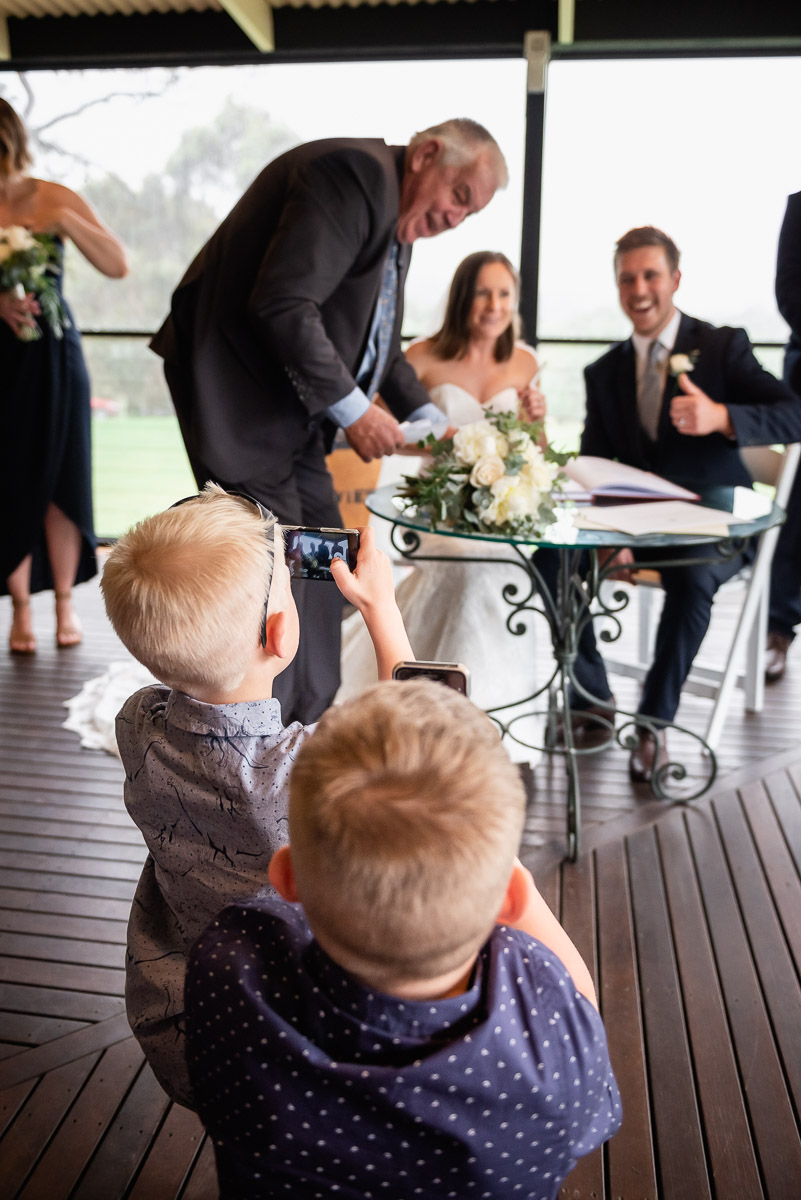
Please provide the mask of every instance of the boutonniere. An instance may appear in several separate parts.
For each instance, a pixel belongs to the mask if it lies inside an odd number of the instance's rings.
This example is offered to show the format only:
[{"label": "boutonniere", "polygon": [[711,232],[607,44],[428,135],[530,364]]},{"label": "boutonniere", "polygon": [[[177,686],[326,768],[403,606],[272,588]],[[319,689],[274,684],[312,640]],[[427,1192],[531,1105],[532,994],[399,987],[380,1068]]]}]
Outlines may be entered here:
[{"label": "boutonniere", "polygon": [[677,378],[680,374],[692,372],[697,361],[700,356],[700,350],[694,350],[687,353],[679,353],[671,355],[669,359],[669,370],[671,375]]}]

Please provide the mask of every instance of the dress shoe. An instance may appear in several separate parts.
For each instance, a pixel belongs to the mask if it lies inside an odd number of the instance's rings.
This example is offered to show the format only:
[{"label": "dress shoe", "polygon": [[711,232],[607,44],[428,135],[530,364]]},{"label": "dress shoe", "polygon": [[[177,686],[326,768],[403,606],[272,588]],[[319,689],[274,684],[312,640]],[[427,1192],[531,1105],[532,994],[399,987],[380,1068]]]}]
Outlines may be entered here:
[{"label": "dress shoe", "polygon": [[633,783],[650,782],[655,772],[668,761],[666,734],[665,730],[660,730],[655,734],[645,729],[637,729],[637,744],[631,752],[629,767],[630,777]]},{"label": "dress shoe", "polygon": [[[599,704],[581,708],[570,708],[569,713],[574,744],[588,746],[612,739],[616,712],[614,695],[609,697],[608,706]],[[564,744],[564,724],[560,717],[557,733],[557,744]]]},{"label": "dress shoe", "polygon": [[792,639],[779,633],[771,632],[767,636],[765,666],[765,683],[774,683],[780,680],[785,673],[787,662],[787,655]]}]

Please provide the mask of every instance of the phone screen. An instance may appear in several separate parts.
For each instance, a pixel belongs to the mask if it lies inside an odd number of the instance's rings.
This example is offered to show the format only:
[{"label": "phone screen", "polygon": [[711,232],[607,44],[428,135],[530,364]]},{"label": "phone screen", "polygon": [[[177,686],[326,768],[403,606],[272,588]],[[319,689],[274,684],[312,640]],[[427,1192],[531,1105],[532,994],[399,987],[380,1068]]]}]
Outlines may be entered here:
[{"label": "phone screen", "polygon": [[286,560],[292,578],[333,581],[330,565],[335,558],[340,557],[347,563],[351,570],[355,569],[360,536],[356,530],[284,526]]}]

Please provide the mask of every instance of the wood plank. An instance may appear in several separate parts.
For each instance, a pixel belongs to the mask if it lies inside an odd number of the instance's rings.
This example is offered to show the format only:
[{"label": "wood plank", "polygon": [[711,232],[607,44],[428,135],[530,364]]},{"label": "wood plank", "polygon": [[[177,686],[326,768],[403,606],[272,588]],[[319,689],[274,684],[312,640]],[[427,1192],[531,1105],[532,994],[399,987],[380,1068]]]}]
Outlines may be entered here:
[{"label": "wood plank", "polygon": [[[561,922],[585,961],[598,990],[597,933],[595,901],[595,880],[594,861],[592,856],[583,855],[574,863],[564,862],[561,871]],[[560,1196],[565,1200],[569,1197],[602,1197],[605,1193],[605,1155],[603,1146],[581,1158],[563,1186]]]},{"label": "wood plank", "polygon": [[136,828],[124,807],[118,810],[105,806],[89,808],[70,804],[61,803],[51,794],[47,798],[34,804],[0,799],[0,812],[4,820],[16,818],[26,820],[33,818],[37,820],[57,820],[67,822],[82,822],[95,826],[101,825],[111,828]]},{"label": "wood plank", "polygon": [[734,890],[717,834],[709,802],[694,806],[687,823],[727,1012],[733,1038],[767,1200],[784,1200],[793,1195],[801,1175],[801,1147],[786,1085],[763,1000],[761,988],[741,919]]},{"label": "wood plank", "polygon": [[33,913],[15,909],[9,910],[0,908],[0,931],[65,938],[75,938],[87,941],[108,943],[117,946],[125,944],[126,938],[127,922],[79,917],[72,915],[59,916],[54,913]]},{"label": "wood plank", "polygon": [[[772,1026],[773,1036],[783,1062],[785,1074],[797,1113],[801,1111],[801,987],[773,903],[772,897],[740,804],[727,803],[724,797],[712,802],[723,846],[728,858],[741,913]],[[801,907],[797,912],[797,922],[801,915]]]},{"label": "wood plank", "polygon": [[761,860],[764,872],[782,927],[783,933],[795,962],[796,969],[801,976],[801,880],[798,875],[767,795],[764,784],[760,783],[747,785],[740,792],[747,821]]},{"label": "wood plank", "polygon": [[124,969],[114,970],[105,968],[78,966],[17,958],[0,958],[0,981],[15,984],[29,985],[44,988],[58,988],[109,996],[120,996],[124,994]]},{"label": "wood plank", "polygon": [[6,853],[31,852],[36,855],[73,856],[79,859],[110,859],[115,862],[141,864],[147,852],[141,840],[130,844],[112,839],[101,840],[96,843],[81,835],[77,837],[61,836],[56,837],[40,836],[34,830],[20,834],[0,834],[0,849]]},{"label": "wood plank", "polygon": [[54,1072],[64,1064],[73,1062],[87,1055],[91,1055],[131,1036],[131,1031],[124,1013],[65,1036],[54,1042],[26,1051],[0,1063],[0,1089],[10,1087],[21,1081]]},{"label": "wood plank", "polygon": [[652,827],[627,838],[629,874],[638,956],[640,994],[642,998],[649,1082],[651,1094],[661,1196],[668,1200],[711,1200],[712,1194],[708,1174],[688,1041],[665,893],[663,888],[655,831]]},{"label": "wood plank", "polygon": [[[20,1195],[19,1200],[67,1200],[72,1192],[142,1067],[143,1055],[135,1039],[130,1037],[105,1051],[75,1100],[65,1120],[53,1138]],[[110,1194],[106,1200],[117,1200]]]},{"label": "wood plank", "polygon": [[0,908],[9,912],[18,910],[24,913],[44,913],[70,915],[91,919],[100,918],[110,921],[127,923],[130,910],[130,900],[117,901],[106,898],[67,895],[63,893],[55,894],[46,890],[29,890],[9,888],[0,885]]},{"label": "wood plank", "polygon": [[95,1200],[125,1196],[160,1127],[167,1108],[170,1102],[149,1069],[143,1067],[101,1142],[79,1185],[73,1191],[71,1200]]},{"label": "wood plank", "polygon": [[213,1147],[210,1139],[206,1136],[187,1184],[182,1192],[180,1200],[217,1200],[219,1191]]},{"label": "wood plank", "polygon": [[[56,854],[24,853],[11,853],[0,848],[0,871],[6,868],[28,872],[57,873],[68,875],[84,875],[88,878],[137,881],[141,872],[141,865],[134,862],[108,861],[101,858],[90,858],[62,857]],[[11,877],[0,873],[0,880],[6,881]],[[41,886],[39,881],[34,881],[34,886]]]},{"label": "wood plank", "polygon": [[89,810],[81,821],[53,820],[30,810],[25,818],[0,816],[0,838],[4,841],[17,835],[23,838],[35,839],[34,849],[40,848],[45,840],[57,839],[62,842],[70,843],[74,841],[101,843],[113,853],[118,846],[130,846],[143,847],[142,835],[132,822],[112,825],[94,820],[93,811]]},{"label": "wood plank", "polygon": [[[119,901],[130,906],[139,876],[129,879],[106,878],[99,875],[87,876],[57,873],[32,867],[26,870],[0,867],[0,885],[8,888],[29,889],[33,894],[42,891],[52,895],[56,904],[62,901],[69,903],[68,897],[97,897],[104,900]],[[115,909],[115,916],[120,911]]]},{"label": "wood plank", "polygon": [[801,771],[791,767],[789,771],[780,773],[772,773],[765,778],[765,786],[777,815],[790,852],[793,858],[797,872],[801,875],[801,804],[798,799],[801,792]]},{"label": "wood plank", "polygon": [[53,988],[34,987],[5,983],[0,985],[0,1011],[39,1014],[87,1023],[102,1020],[117,1014],[122,1010],[119,998]]},{"label": "wood plank", "polygon": [[728,1025],[719,981],[685,825],[686,820],[695,819],[695,813],[685,818],[684,812],[675,808],[659,822],[656,831],[660,846],[663,877],[670,910],[673,935],[711,1171],[718,1197],[761,1196],[761,1183],[734,1052],[728,1032]]},{"label": "wood plank", "polygon": [[6,1131],[12,1123],[21,1109],[23,1108],[28,1097],[35,1087],[37,1080],[27,1080],[8,1088],[0,1091],[0,1138],[2,1138]]},{"label": "wood plank", "polygon": [[58,1019],[36,1014],[24,1013],[0,1012],[0,1040],[7,1043],[15,1043],[22,1046],[39,1045],[85,1027],[87,1023],[71,1020]]},{"label": "wood plank", "polygon": [[0,935],[0,956],[28,959],[40,959],[50,962],[88,965],[92,966],[115,967],[124,964],[124,951],[122,946],[100,942],[88,942],[66,937],[62,938],[26,935],[3,932]]},{"label": "wood plank", "polygon": [[127,1200],[170,1200],[179,1195],[192,1170],[205,1136],[203,1127],[197,1114],[178,1104],[173,1103],[137,1178]]},{"label": "wood plank", "polygon": [[600,994],[600,1009],[606,1026],[611,1060],[621,1093],[624,1117],[621,1128],[607,1145],[608,1185],[611,1196],[629,1197],[654,1196],[657,1190],[640,1004],[633,932],[623,843],[601,847],[596,853]]},{"label": "wood plank", "polygon": [[[36,1089],[32,1092],[23,1109],[0,1143],[0,1176],[7,1196],[16,1197],[37,1163],[74,1099],[76,1092],[80,1089],[99,1058],[99,1053],[92,1053],[64,1064],[45,1075]],[[0,1070],[9,1064],[0,1064]]]}]

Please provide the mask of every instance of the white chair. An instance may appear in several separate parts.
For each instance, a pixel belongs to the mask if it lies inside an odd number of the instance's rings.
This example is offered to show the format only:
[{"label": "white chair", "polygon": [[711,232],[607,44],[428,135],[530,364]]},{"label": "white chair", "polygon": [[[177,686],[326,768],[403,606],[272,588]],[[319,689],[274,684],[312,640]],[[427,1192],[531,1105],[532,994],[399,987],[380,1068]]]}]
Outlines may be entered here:
[{"label": "white chair", "polygon": [[[717,747],[734,688],[739,687],[745,692],[745,711],[760,712],[764,702],[764,666],[767,629],[771,563],[780,529],[777,525],[761,535],[752,565],[728,582],[745,581],[744,596],[730,650],[723,670],[694,663],[683,690],[713,699],[713,704],[704,737],[711,750]],[[780,450],[765,446],[742,448],[741,455],[754,481],[775,487],[775,503],[786,509],[801,454],[801,444],[793,443]],[[655,623],[653,610],[654,588],[659,586],[658,571],[641,571],[637,577],[637,591],[639,599],[638,661],[633,663],[603,657],[607,671],[643,680],[651,662]],[[745,647],[744,671],[738,667]]]}]

